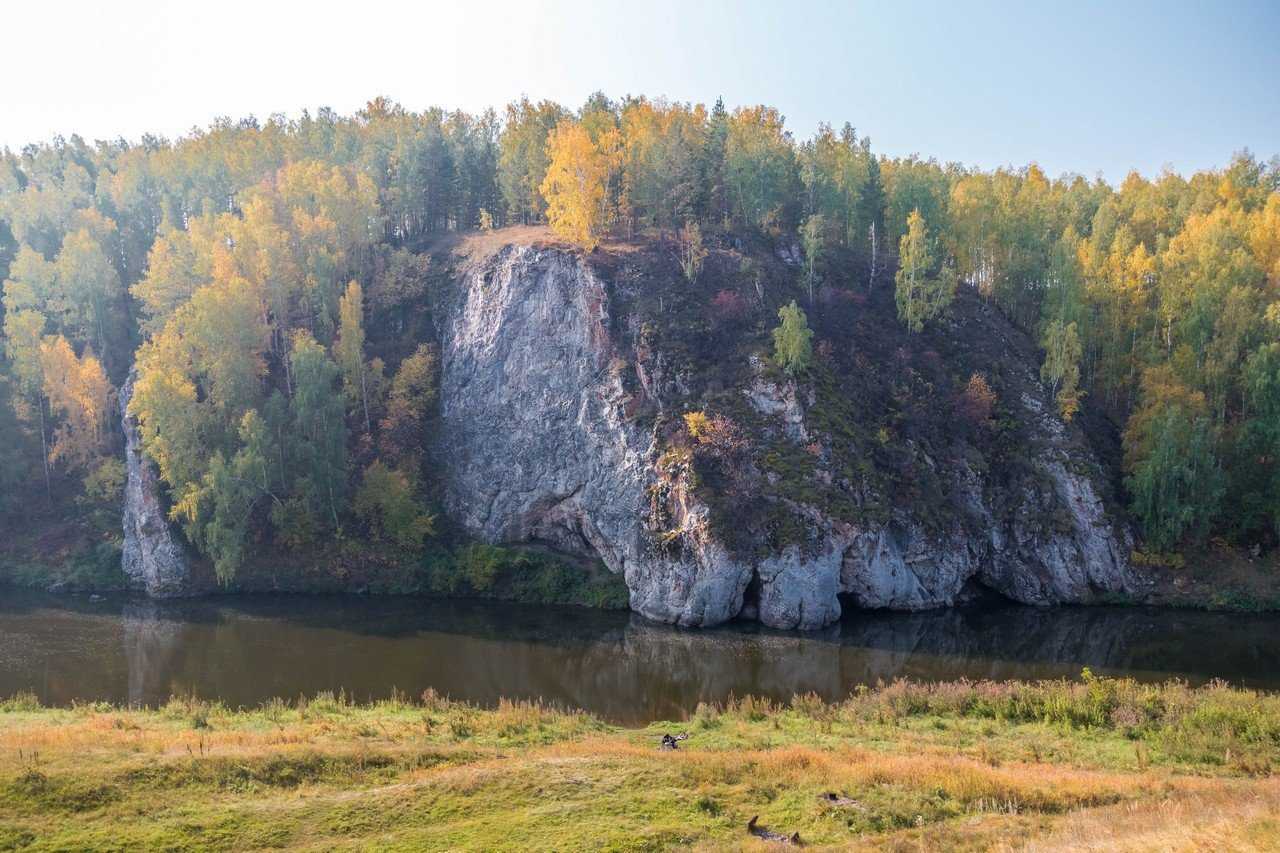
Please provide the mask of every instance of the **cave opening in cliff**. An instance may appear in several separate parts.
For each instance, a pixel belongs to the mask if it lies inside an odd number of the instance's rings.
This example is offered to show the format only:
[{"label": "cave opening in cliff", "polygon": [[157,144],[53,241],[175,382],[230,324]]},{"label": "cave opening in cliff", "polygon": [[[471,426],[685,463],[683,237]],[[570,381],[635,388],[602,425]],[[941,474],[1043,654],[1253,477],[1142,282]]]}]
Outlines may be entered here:
[{"label": "cave opening in cliff", "polygon": [[758,620],[760,598],[762,587],[762,581],[757,570],[753,570],[751,579],[744,591],[742,606],[737,617],[746,620]]},{"label": "cave opening in cliff", "polygon": [[955,597],[954,604],[965,606],[989,606],[996,607],[1016,602],[1002,591],[984,581],[979,573],[967,579]]},{"label": "cave opening in cliff", "polygon": [[[978,575],[974,575],[965,581],[950,603],[927,609],[943,609],[954,606],[978,608],[999,608],[1019,603],[995,587],[988,584]],[[840,592],[837,597],[843,614],[847,615],[856,611],[876,611],[889,612],[902,609],[898,607],[877,605],[868,607],[856,592]]]}]

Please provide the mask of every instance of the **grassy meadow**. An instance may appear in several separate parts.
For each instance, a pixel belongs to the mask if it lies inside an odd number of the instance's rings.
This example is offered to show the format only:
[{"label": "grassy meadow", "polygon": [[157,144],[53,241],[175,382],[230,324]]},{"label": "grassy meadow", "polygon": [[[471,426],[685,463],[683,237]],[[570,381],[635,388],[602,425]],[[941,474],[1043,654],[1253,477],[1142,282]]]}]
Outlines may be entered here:
[{"label": "grassy meadow", "polygon": [[[967,850],[1280,850],[1280,697],[1215,685],[1198,688],[1097,678],[1086,673],[1081,681],[919,684],[899,682],[857,692],[839,704],[800,695],[784,706],[750,698],[699,708],[687,719],[633,729],[616,727],[582,713],[519,702],[485,710],[427,693],[360,706],[333,694],[236,710],[192,698],[176,698],[158,709],[129,709],[96,704],[47,709],[25,694],[0,703],[0,850],[245,850],[279,848],[322,850],[749,850],[787,847],[747,833],[749,819],[810,849]],[[663,733],[689,735],[675,751],[658,749]]]}]

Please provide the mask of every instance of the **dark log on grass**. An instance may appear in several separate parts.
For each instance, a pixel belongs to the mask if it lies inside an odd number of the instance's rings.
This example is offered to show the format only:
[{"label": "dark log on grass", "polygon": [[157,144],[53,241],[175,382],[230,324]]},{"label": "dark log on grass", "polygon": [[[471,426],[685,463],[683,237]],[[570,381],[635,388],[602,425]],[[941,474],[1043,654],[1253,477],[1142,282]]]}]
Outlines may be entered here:
[{"label": "dark log on grass", "polygon": [[802,844],[798,831],[789,836],[775,832],[757,824],[758,816],[753,816],[748,823],[747,829],[750,834],[766,841],[792,846],[801,846]]},{"label": "dark log on grass", "polygon": [[682,733],[675,736],[668,734],[663,734],[660,749],[665,750],[674,750],[678,748],[678,742],[685,740],[689,737],[687,733]]},{"label": "dark log on grass", "polygon": [[821,802],[838,807],[851,807],[861,810],[866,808],[855,799],[839,794],[832,792],[827,792],[817,796]]}]

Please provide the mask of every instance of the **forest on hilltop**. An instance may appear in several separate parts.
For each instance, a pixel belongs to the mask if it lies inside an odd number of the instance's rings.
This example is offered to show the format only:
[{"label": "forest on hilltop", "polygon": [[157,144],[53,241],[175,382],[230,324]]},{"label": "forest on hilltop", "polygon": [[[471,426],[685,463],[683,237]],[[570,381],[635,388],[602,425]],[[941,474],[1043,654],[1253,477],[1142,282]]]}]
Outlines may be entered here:
[{"label": "forest on hilltop", "polygon": [[[810,344],[805,314],[824,310],[815,295],[838,257],[844,282],[893,281],[905,335],[944,315],[957,287],[972,288],[1042,344],[1041,376],[1068,421],[1085,406],[1109,416],[1123,430],[1125,498],[1152,553],[1217,535],[1246,548],[1280,542],[1280,158],[1264,163],[1242,152],[1224,169],[1149,179],[1133,172],[1118,187],[1072,174],[1050,179],[1038,166],[987,171],[913,157],[885,158],[848,124],[797,142],[772,107],[726,108],[595,94],[578,110],[526,99],[477,115],[433,109],[415,113],[379,97],[351,117],[333,113],[219,122],[181,138],[87,142],[75,136],[0,156],[0,278],[3,282],[3,360],[0,364],[0,522],[11,531],[38,518],[73,517],[107,537],[116,530],[124,476],[117,400],[131,370],[136,370],[130,409],[172,499],[172,517],[226,582],[258,541],[300,551],[339,538],[413,556],[438,528],[427,446],[435,394],[437,352],[407,325],[439,275],[427,250],[440,235],[540,222],[587,251],[612,236],[669,235],[688,278],[695,280],[708,242],[747,234],[803,256],[798,271],[806,297],[783,313],[776,356],[791,373],[804,372]],[[708,322],[733,296],[706,305]]]}]

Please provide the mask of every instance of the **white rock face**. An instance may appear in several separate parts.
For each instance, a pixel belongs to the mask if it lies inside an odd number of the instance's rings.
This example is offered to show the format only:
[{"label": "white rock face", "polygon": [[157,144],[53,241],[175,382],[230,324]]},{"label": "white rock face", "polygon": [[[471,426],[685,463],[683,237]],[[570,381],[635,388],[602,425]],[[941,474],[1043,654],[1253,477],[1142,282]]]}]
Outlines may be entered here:
[{"label": "white rock face", "polygon": [[[780,628],[816,629],[840,618],[840,594],[848,594],[858,606],[916,610],[951,604],[973,578],[1021,602],[1044,604],[1091,600],[1100,593],[1125,591],[1131,584],[1126,536],[1115,531],[1099,496],[1078,462],[1083,450],[1069,447],[1063,426],[1043,400],[1027,395],[1021,403],[1044,439],[1034,463],[1038,470],[1011,519],[990,506],[982,479],[964,466],[948,472],[969,521],[931,536],[909,507],[894,508],[890,521],[862,528],[798,506],[819,534],[815,547],[791,546],[752,561],[733,556],[709,528],[708,511],[676,478],[661,470],[654,435],[627,417],[632,400],[620,377],[632,353],[611,335],[609,290],[576,255],[554,249],[510,246],[466,274],[462,297],[442,340],[441,435],[449,511],[473,533],[491,542],[544,542],[571,552],[599,556],[610,570],[625,575],[632,609],[657,621],[707,627],[740,615]],[[759,383],[745,392],[753,406],[793,440],[808,440],[803,405],[795,388]],[[1046,532],[1044,517],[1056,507],[1056,525]],[[650,385],[641,364],[635,366],[643,389]],[[659,504],[664,522],[653,521]]]},{"label": "white rock face", "polygon": [[[649,488],[656,480],[654,439],[625,418],[626,395],[612,361],[618,354],[610,337],[607,293],[603,285],[572,254],[514,246],[468,275],[464,301],[443,341],[441,376],[442,443],[448,470],[448,505],[454,516],[476,535],[493,542],[542,541],[571,552],[597,554],[611,571],[623,573],[631,590],[631,608],[657,620],[687,625],[715,624],[736,616],[750,575],[730,562],[712,541],[686,559],[661,557],[645,524]],[[698,507],[691,507],[683,520],[689,536],[696,537],[702,521]]]},{"label": "white rock face", "polygon": [[753,385],[743,391],[744,395],[754,408],[762,414],[779,418],[786,435],[793,440],[802,443],[808,442],[809,438],[804,422],[803,410],[799,402],[795,385],[789,382],[781,386],[766,380],[759,375],[762,369],[758,359],[753,356],[752,361],[757,377]]},{"label": "white rock face", "polygon": [[138,425],[128,414],[128,406],[133,390],[135,377],[131,373],[120,394],[121,417],[126,443],[126,480],[123,513],[124,542],[122,553],[122,567],[130,586],[156,599],[190,594],[190,566],[186,551],[169,526],[161,500],[159,479],[151,462],[144,456]]}]

